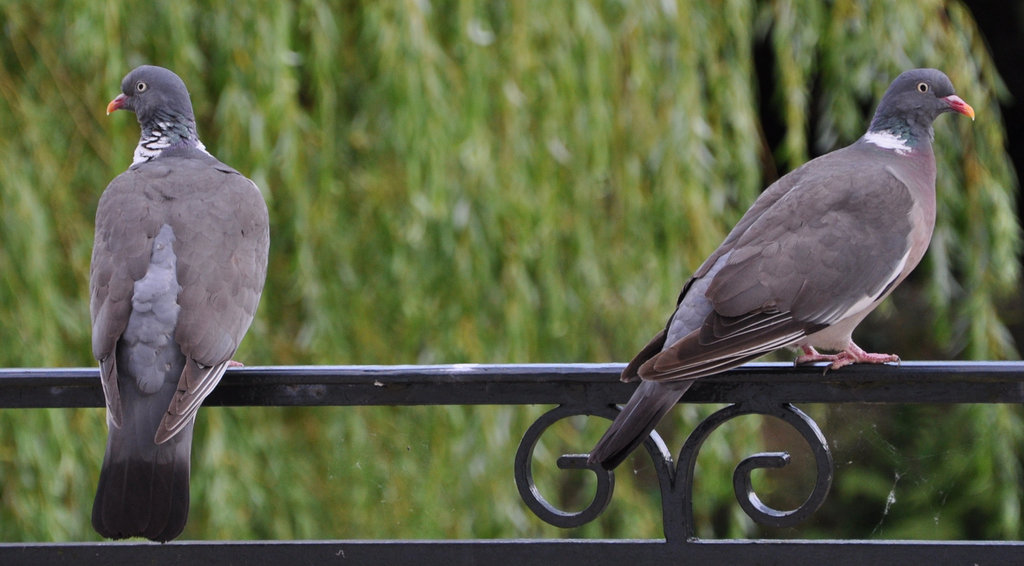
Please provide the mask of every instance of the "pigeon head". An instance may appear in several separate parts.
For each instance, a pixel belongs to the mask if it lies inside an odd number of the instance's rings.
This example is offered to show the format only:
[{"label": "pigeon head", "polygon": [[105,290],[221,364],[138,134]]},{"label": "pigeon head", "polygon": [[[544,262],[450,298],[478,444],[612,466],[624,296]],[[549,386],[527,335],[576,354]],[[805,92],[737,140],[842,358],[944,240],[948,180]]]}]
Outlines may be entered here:
[{"label": "pigeon head", "polygon": [[170,70],[156,66],[144,65],[136,68],[125,76],[121,84],[121,93],[107,105],[107,115],[117,110],[127,110],[135,113],[142,130],[140,142],[135,154],[135,163],[148,161],[162,154],[165,149],[187,146],[206,151],[198,138],[190,96],[183,80]]},{"label": "pigeon head", "polygon": [[116,110],[127,110],[135,112],[140,123],[144,125],[150,121],[170,118],[194,122],[194,116],[188,91],[184,83],[175,73],[162,67],[143,65],[133,70],[124,77],[121,84],[121,93],[107,105],[107,115]]},{"label": "pigeon head", "polygon": [[869,133],[886,133],[899,137],[912,147],[920,139],[932,140],[932,123],[942,113],[955,111],[974,119],[974,111],[971,106],[957,96],[950,79],[940,70],[924,68],[907,71],[898,76],[888,88],[878,106],[869,128]]}]

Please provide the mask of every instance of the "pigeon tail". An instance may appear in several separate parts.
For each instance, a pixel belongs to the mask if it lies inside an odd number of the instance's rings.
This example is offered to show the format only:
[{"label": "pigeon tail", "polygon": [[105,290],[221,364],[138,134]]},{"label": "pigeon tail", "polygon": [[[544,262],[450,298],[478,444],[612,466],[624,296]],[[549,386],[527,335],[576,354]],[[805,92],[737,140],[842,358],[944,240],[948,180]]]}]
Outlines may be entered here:
[{"label": "pigeon tail", "polygon": [[187,518],[189,506],[189,481],[192,422],[187,427],[164,444],[154,444],[153,437],[127,427],[119,428],[111,427],[92,512],[92,524],[96,531],[104,537],[118,539],[140,536],[154,541],[165,542],[175,538],[183,531]]},{"label": "pigeon tail", "polygon": [[589,454],[588,462],[600,464],[605,470],[612,470],[624,461],[639,445],[643,443],[668,411],[673,408],[692,383],[692,380],[669,384],[647,381],[642,382],[606,432]]}]

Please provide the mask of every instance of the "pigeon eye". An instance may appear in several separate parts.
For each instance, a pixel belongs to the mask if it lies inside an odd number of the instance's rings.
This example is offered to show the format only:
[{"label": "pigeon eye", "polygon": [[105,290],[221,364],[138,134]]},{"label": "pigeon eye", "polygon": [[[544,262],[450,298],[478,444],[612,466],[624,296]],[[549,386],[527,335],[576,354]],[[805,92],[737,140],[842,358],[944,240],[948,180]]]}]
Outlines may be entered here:
[{"label": "pigeon eye", "polygon": [[929,86],[927,83],[923,82],[919,82],[917,85],[917,90],[922,93],[927,93],[929,90]]},{"label": "pigeon eye", "polygon": [[145,92],[148,88],[148,87],[147,83],[141,81],[136,83],[135,87],[137,92]]}]

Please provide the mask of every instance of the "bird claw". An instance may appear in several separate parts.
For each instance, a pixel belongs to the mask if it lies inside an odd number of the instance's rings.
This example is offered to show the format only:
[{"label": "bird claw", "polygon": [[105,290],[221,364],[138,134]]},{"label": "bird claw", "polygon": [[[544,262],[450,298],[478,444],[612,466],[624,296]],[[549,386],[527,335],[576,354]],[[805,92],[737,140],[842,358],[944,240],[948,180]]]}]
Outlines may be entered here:
[{"label": "bird claw", "polygon": [[843,351],[836,354],[822,354],[818,352],[811,346],[803,346],[804,354],[794,360],[794,366],[825,361],[830,363],[825,368],[823,376],[830,370],[836,370],[857,363],[881,364],[895,362],[898,367],[901,363],[900,356],[893,354],[870,353],[865,351],[851,341],[849,346]]},{"label": "bird claw", "polygon": [[229,360],[227,364],[228,369],[229,368],[244,367],[244,363],[233,360]]}]

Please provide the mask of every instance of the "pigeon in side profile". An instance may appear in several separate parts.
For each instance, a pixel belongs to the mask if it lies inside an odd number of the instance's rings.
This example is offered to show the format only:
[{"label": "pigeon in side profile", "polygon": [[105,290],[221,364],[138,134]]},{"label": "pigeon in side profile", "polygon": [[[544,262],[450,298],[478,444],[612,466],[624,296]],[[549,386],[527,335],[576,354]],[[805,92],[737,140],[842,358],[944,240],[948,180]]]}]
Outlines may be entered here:
[{"label": "pigeon in side profile", "polygon": [[[946,74],[934,69],[915,69],[903,73],[892,82],[879,104],[867,132],[853,144],[817,158],[782,177],[762,193],[722,243],[685,284],[666,327],[649,342],[621,373],[622,381],[642,380],[637,390],[589,455],[589,462],[611,470],[621,463],[647,436],[696,379],[724,371],[783,347],[801,348],[796,364],[826,361],[832,370],[854,363],[899,362],[897,355],[866,353],[851,340],[852,330],[919,264],[929,244],[935,220],[935,162],[932,148],[934,119],[951,110],[974,118],[974,110],[958,96]],[[839,352],[820,355],[816,347]]]},{"label": "pigeon in side profile", "polygon": [[100,365],[109,434],[92,515],[93,527],[103,536],[116,539],[139,536],[162,542],[176,538],[185,526],[189,505],[190,452],[194,421],[201,402],[217,385],[253,319],[265,281],[269,244],[268,210],[259,189],[252,181],[210,155],[198,138],[189,94],[183,81],[170,70],[153,66],[140,66],[122,80],[121,93],[107,105],[107,114],[120,109],[136,112],[142,134],[131,166],[108,185],[98,204],[90,278],[93,353]]}]

